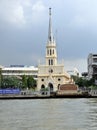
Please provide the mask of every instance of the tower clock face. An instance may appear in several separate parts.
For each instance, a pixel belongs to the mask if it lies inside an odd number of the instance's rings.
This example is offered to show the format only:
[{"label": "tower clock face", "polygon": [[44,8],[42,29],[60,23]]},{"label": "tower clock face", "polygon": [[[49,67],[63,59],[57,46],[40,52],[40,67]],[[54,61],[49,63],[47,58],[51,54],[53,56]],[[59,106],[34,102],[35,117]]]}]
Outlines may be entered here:
[{"label": "tower clock face", "polygon": [[51,67],[49,70],[49,73],[53,73],[53,69]]}]

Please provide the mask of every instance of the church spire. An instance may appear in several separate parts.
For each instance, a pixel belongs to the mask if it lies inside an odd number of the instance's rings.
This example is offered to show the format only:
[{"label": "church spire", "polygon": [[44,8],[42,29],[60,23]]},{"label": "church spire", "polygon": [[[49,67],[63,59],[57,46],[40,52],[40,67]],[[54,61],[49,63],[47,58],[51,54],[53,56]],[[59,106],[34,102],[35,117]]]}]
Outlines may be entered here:
[{"label": "church spire", "polygon": [[49,8],[49,29],[48,36],[48,40],[49,42],[53,42],[53,36],[52,31],[52,27],[51,14],[51,8]]},{"label": "church spire", "polygon": [[56,45],[55,41],[53,37],[52,28],[51,14],[51,8],[49,8],[49,25],[48,36],[48,40],[46,48],[46,65],[53,66],[57,64],[57,56]]}]

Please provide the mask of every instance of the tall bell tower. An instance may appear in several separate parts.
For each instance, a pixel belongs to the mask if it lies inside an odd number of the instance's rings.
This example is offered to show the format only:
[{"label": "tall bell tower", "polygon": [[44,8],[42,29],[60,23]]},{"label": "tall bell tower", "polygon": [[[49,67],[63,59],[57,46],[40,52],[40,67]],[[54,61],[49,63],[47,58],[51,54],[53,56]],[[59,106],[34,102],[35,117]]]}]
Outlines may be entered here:
[{"label": "tall bell tower", "polygon": [[53,66],[57,64],[57,57],[56,44],[53,36],[52,29],[52,25],[51,12],[51,8],[49,8],[49,24],[48,35],[48,39],[46,49],[46,65],[49,66]]},{"label": "tall bell tower", "polygon": [[46,52],[45,59],[46,63],[44,64],[39,64],[38,69],[38,73],[37,88],[38,91],[47,89],[48,87],[48,89],[50,92],[50,93],[54,92],[58,90],[60,85],[63,84],[68,83],[70,80],[70,76],[64,69],[64,64],[62,63],[59,64],[57,61],[57,54],[56,47],[56,43],[53,36],[52,29],[52,19],[51,8],[49,8],[49,24],[48,33],[48,37],[46,45]]}]

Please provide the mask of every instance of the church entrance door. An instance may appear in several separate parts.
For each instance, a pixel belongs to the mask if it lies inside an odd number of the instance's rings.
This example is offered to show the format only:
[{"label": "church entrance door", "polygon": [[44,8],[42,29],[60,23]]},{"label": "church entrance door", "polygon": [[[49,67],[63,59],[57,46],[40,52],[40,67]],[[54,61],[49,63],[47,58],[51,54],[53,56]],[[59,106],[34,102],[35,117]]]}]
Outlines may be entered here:
[{"label": "church entrance door", "polygon": [[53,91],[53,85],[54,84],[50,83],[49,82],[48,86],[51,94]]}]

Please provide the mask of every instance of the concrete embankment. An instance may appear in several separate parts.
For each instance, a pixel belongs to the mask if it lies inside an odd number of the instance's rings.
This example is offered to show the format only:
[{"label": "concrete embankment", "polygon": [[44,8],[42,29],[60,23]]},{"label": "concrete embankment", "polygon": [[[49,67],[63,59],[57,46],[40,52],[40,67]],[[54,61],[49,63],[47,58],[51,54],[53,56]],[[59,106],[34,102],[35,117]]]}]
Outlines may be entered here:
[{"label": "concrete embankment", "polygon": [[5,99],[5,100],[10,99],[43,99],[50,98],[50,96],[40,96],[26,95],[0,95],[0,100]]},{"label": "concrete embankment", "polygon": [[[4,100],[17,99],[50,99],[57,98],[55,99],[62,98],[94,98],[94,97],[87,95],[53,95],[49,96],[45,95],[40,95],[36,96],[35,94],[35,96],[31,95],[0,95],[0,100]],[[95,98],[97,98],[96,96]]]}]

